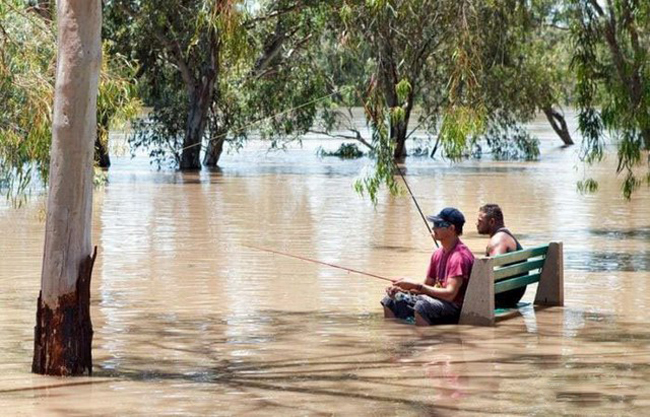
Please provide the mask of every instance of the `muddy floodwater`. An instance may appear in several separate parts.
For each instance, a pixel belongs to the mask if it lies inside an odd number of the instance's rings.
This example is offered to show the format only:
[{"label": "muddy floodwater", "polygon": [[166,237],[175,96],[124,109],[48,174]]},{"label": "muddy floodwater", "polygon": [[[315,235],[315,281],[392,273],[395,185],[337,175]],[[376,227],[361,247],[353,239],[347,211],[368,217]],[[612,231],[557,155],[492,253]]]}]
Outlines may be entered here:
[{"label": "muddy floodwater", "polygon": [[[3,202],[0,208],[0,414],[21,416],[204,415],[398,415],[461,416],[484,415],[649,415],[650,400],[650,191],[642,188],[629,202],[622,199],[613,154],[589,173],[601,182],[597,195],[578,195],[575,183],[585,176],[575,148],[562,148],[541,119],[529,127],[543,139],[539,162],[497,162],[487,158],[454,164],[438,159],[408,158],[406,178],[424,211],[430,213],[450,204],[461,209],[469,219],[463,240],[478,256],[487,242],[474,228],[477,207],[491,201],[502,205],[508,225],[525,247],[563,240],[565,260],[565,308],[542,309],[524,306],[518,315],[493,327],[443,326],[423,329],[383,320],[379,303],[386,283],[330,267],[263,252],[246,245],[274,249],[387,277],[423,279],[433,243],[411,199],[380,194],[376,208],[353,191],[352,184],[366,160],[319,159],[314,152],[321,143],[311,139],[282,153],[268,153],[255,141],[241,153],[224,155],[221,172],[179,173],[152,169],[145,158],[116,158],[108,174],[108,183],[94,191],[93,240],[99,251],[92,282],[92,300],[94,377],[61,379],[30,374],[44,233],[43,198],[35,195],[18,211]],[[523,301],[533,300],[535,288],[529,288]]]}]

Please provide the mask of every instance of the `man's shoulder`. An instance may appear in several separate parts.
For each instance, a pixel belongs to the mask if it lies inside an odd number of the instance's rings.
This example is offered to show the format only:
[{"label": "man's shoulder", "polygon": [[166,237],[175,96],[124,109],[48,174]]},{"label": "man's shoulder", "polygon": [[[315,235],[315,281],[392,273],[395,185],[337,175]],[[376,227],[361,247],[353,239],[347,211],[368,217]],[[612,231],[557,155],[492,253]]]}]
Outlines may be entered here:
[{"label": "man's shoulder", "polygon": [[468,259],[473,261],[474,260],[474,256],[470,249],[462,242],[459,241],[451,255],[453,257],[458,257],[464,259],[462,260]]},{"label": "man's shoulder", "polygon": [[503,243],[507,244],[509,246],[516,246],[516,241],[514,237],[508,229],[502,230],[497,231],[491,238],[490,243],[493,247]]}]

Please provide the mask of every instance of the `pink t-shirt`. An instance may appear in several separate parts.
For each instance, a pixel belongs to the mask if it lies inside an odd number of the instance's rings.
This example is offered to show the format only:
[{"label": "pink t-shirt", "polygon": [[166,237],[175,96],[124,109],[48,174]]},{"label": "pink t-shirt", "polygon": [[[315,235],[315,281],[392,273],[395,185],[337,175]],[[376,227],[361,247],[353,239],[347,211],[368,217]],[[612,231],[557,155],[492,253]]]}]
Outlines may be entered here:
[{"label": "pink t-shirt", "polygon": [[441,247],[433,253],[427,273],[428,277],[441,287],[446,287],[448,278],[462,276],[464,279],[461,287],[453,301],[456,305],[462,305],[469,278],[474,260],[474,256],[470,250],[459,239],[457,243],[453,248],[447,252]]}]

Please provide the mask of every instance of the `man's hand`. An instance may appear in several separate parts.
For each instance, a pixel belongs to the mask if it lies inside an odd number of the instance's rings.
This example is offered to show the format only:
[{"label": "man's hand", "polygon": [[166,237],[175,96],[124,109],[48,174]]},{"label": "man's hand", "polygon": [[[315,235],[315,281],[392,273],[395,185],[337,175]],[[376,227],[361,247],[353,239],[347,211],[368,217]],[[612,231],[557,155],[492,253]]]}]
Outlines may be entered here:
[{"label": "man's hand", "polygon": [[410,281],[403,280],[399,280],[394,283],[393,286],[398,288],[399,290],[404,291],[417,291],[421,288],[421,284],[412,282]]}]

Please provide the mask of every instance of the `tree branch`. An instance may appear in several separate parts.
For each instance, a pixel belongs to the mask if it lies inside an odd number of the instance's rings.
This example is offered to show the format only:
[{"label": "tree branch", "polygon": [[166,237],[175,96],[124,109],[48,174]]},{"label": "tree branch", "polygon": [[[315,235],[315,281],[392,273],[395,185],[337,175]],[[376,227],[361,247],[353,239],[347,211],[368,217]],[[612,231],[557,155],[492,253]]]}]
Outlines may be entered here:
[{"label": "tree branch", "polygon": [[589,2],[595,10],[596,10],[600,17],[604,17],[604,12],[601,6],[599,5],[597,0],[589,0]]},{"label": "tree branch", "polygon": [[340,134],[333,134],[326,131],[322,131],[311,129],[308,130],[309,133],[320,134],[330,137],[335,138],[349,139],[358,141],[367,147],[371,150],[375,150],[374,146],[367,141],[367,140],[362,137],[359,131],[351,128],[348,129],[354,133],[355,133],[355,136]]},{"label": "tree branch", "polygon": [[[176,64],[186,85],[188,94],[192,94],[196,84],[196,81],[190,70],[188,65],[183,56],[182,50],[177,40],[173,41],[168,38],[158,30],[154,28],[153,35],[174,58]],[[134,11],[127,7],[125,7],[123,3],[118,3],[118,7],[131,18],[135,20],[139,17]]]},{"label": "tree branch", "polygon": [[267,15],[251,19],[246,21],[242,23],[242,27],[246,29],[250,29],[257,23],[273,19],[292,12],[302,7],[301,5],[296,3],[292,6],[282,9],[276,10],[272,12]]}]

